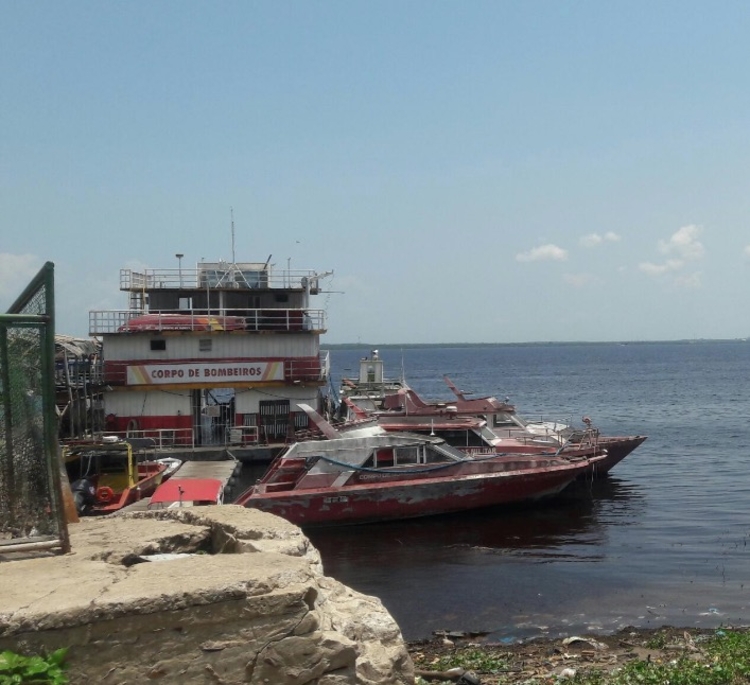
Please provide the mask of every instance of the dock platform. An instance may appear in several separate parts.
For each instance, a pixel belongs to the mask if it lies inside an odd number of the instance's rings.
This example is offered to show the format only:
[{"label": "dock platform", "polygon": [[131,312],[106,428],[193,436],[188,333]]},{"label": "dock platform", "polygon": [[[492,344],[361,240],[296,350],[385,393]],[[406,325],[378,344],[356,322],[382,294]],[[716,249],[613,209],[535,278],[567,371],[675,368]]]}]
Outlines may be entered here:
[{"label": "dock platform", "polygon": [[222,481],[225,487],[229,484],[230,479],[237,476],[240,466],[240,462],[235,460],[227,459],[216,461],[203,461],[193,460],[184,462],[176,472],[173,477],[184,479],[216,479]]},{"label": "dock platform", "polygon": [[[185,461],[171,477],[182,479],[213,479],[221,481],[225,495],[225,502],[232,502],[237,493],[234,487],[240,474],[242,462],[235,459],[221,459],[223,460],[199,461]],[[150,503],[151,497],[146,497],[120,510],[124,512],[146,511]]]}]

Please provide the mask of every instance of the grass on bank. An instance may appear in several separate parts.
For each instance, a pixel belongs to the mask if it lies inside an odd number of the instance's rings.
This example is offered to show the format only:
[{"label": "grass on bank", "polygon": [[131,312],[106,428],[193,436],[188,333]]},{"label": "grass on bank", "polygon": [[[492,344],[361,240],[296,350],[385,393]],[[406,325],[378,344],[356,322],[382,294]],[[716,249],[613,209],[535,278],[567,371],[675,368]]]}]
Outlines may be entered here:
[{"label": "grass on bank", "polygon": [[[544,685],[563,683],[569,685],[745,685],[750,684],[750,631],[717,630],[713,635],[703,635],[676,652],[669,649],[664,634],[656,633],[643,645],[650,649],[665,650],[660,657],[646,660],[634,658],[618,665],[577,663],[572,660],[568,665],[575,673],[562,676],[551,669],[542,675],[522,676],[512,662],[512,655],[496,653],[480,647],[457,648],[453,653],[425,663],[417,656],[415,665],[419,670],[444,671],[459,667],[478,675],[482,683]],[[436,681],[417,678],[417,685],[437,685]]]}]

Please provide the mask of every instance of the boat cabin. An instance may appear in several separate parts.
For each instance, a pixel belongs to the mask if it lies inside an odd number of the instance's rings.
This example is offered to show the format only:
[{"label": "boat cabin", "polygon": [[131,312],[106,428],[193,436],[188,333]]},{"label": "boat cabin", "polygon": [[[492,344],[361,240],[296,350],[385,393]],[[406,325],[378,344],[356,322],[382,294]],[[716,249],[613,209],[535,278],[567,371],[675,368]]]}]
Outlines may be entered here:
[{"label": "boat cabin", "polygon": [[142,455],[135,455],[131,443],[121,440],[67,444],[63,449],[63,461],[79,514],[111,513],[152,493],[161,481],[168,466],[165,462],[148,460]]}]

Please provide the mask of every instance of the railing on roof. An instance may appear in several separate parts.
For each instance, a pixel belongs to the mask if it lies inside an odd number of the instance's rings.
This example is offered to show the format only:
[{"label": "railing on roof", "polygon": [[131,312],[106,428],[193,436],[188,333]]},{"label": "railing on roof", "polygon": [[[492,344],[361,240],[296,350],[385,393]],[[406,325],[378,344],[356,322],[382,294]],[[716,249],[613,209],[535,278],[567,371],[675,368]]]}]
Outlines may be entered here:
[{"label": "railing on roof", "polygon": [[266,265],[248,263],[234,264],[220,263],[201,263],[197,267],[152,269],[145,269],[140,272],[127,269],[120,269],[120,290],[133,292],[166,289],[202,290],[251,289],[289,289],[302,291],[309,290],[313,294],[319,293],[319,281],[324,275],[311,270],[281,270],[277,271]]},{"label": "railing on roof", "polygon": [[304,309],[224,309],[219,312],[215,310],[190,310],[187,314],[183,311],[163,311],[156,313],[133,309],[125,310],[89,311],[89,335],[97,335],[119,333],[134,333],[176,331],[209,332],[310,332],[321,333],[326,331],[326,310]]}]

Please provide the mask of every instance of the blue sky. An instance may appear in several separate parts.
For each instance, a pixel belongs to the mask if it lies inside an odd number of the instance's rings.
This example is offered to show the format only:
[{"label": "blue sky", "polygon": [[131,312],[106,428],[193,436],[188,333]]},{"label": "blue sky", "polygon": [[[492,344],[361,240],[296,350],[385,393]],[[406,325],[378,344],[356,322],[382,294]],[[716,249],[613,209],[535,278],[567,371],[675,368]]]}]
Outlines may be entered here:
[{"label": "blue sky", "polygon": [[547,1],[199,2],[0,1],[0,308],[5,309],[46,260],[56,264],[58,332],[86,336],[89,310],[126,308],[127,299],[118,289],[120,267],[174,268],[179,251],[185,265],[231,258],[231,217],[233,211],[237,261],[261,261],[334,273],[315,305],[328,310],[327,342],[399,343],[648,340],[749,337],[750,316],[744,303],[750,280],[750,4],[742,2]]}]

